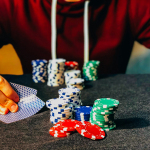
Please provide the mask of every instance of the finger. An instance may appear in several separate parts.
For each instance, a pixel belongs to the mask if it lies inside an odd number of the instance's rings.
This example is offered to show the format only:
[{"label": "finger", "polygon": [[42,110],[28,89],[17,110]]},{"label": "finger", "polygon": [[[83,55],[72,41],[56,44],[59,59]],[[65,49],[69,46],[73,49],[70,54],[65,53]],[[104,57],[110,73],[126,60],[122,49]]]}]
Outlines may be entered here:
[{"label": "finger", "polygon": [[5,107],[0,104],[0,114],[3,114],[4,115],[8,113],[9,111],[9,109]]},{"label": "finger", "polygon": [[17,94],[10,85],[7,81],[8,80],[4,79],[1,75],[0,78],[0,89],[7,97],[15,102],[18,102],[19,100],[19,96]]},{"label": "finger", "polygon": [[0,104],[5,107],[7,108],[12,112],[17,112],[18,110],[18,106],[15,102],[11,100],[7,97],[6,97],[2,91],[0,91]]}]

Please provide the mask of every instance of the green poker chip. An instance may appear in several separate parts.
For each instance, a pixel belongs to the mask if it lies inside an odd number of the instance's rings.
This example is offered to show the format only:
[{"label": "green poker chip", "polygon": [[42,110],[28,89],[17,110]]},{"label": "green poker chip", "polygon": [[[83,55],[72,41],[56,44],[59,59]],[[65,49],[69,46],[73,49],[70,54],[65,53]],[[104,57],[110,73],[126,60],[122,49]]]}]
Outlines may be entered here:
[{"label": "green poker chip", "polygon": [[99,111],[103,111],[101,112],[105,111],[104,112],[107,110],[108,111],[115,111],[119,108],[117,107],[115,107],[105,108],[93,105],[93,111],[96,111],[94,112]]},{"label": "green poker chip", "polygon": [[103,129],[103,130],[108,131],[113,129],[116,128],[116,124],[114,123],[107,125],[101,125],[98,121],[96,122],[90,120],[90,122],[97,125]]},{"label": "green poker chip", "polygon": [[114,115],[118,108],[119,102],[118,100],[110,98],[101,98],[96,100],[95,101],[93,107],[90,113],[90,122],[99,126],[102,128],[104,129],[102,130],[108,131],[113,129],[116,128],[116,124],[114,122]]},{"label": "green poker chip", "polygon": [[100,65],[100,61],[92,60],[90,61],[89,61],[83,64],[85,65],[82,66],[86,67],[88,66],[95,67],[96,67]]},{"label": "green poker chip", "polygon": [[92,60],[90,61],[89,61],[85,63],[84,62],[83,69],[83,78],[87,81],[94,81],[98,79],[98,70],[97,70],[100,64],[100,61]]},{"label": "green poker chip", "polygon": [[117,108],[114,112],[114,110],[109,110],[105,109],[107,110],[104,110],[100,109],[102,110],[97,109],[94,107],[92,111],[94,113],[102,115],[108,115],[115,114],[117,110]]},{"label": "green poker chip", "polygon": [[108,127],[102,127],[103,130],[108,131],[113,129],[116,128],[116,124],[114,123]]},{"label": "green poker chip", "polygon": [[89,119],[93,122],[97,122],[103,125],[108,125],[113,123],[115,121],[113,120],[109,120],[107,121],[103,120],[105,121],[101,120],[96,119],[96,120],[92,118]]},{"label": "green poker chip", "polygon": [[119,101],[115,99],[109,98],[103,98],[99,99],[95,100],[95,101],[93,106],[96,107],[94,106],[99,107],[97,106],[104,108],[109,108],[118,107],[119,103]]},{"label": "green poker chip", "polygon": [[[95,118],[101,120],[113,120],[115,118],[113,117],[108,117],[110,116],[104,117],[103,118],[104,115],[99,114],[97,115],[93,114],[93,112],[90,113],[91,117],[91,118]],[[114,114],[113,113],[113,115],[114,115]]]}]

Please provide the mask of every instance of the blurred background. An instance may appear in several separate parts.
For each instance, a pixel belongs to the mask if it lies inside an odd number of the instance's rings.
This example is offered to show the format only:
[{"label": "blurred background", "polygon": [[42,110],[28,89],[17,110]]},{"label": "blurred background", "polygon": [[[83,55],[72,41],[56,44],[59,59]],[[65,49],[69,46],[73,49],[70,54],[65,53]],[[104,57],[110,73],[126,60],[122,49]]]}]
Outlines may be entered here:
[{"label": "blurred background", "polygon": [[[126,74],[146,74],[150,73],[150,49],[145,48],[145,47],[137,42],[135,42],[134,45],[130,59],[128,65],[126,72]],[[20,60],[13,47],[11,44],[7,44],[9,45],[3,46],[0,50],[0,74],[7,74],[22,75],[23,73],[23,72]],[[7,65],[7,69],[6,67]]]}]

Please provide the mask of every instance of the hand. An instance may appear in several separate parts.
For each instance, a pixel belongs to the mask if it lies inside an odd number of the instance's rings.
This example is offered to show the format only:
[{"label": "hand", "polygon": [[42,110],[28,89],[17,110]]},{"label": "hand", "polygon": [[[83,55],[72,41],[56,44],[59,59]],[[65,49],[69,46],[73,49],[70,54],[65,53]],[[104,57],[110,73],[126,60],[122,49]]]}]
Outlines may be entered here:
[{"label": "hand", "polygon": [[8,80],[4,79],[1,75],[0,77],[0,114],[6,114],[10,111],[13,112],[17,112],[18,110],[18,105],[15,103],[19,101],[19,97],[16,92],[15,92],[7,81]]}]

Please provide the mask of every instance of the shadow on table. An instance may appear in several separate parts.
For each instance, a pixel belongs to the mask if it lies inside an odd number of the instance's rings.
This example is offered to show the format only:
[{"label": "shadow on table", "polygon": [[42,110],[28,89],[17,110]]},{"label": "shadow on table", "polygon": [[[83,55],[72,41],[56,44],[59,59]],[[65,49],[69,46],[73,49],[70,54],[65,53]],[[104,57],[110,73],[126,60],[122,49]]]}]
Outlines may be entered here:
[{"label": "shadow on table", "polygon": [[45,111],[49,110],[45,105],[37,114],[41,113]]},{"label": "shadow on table", "polygon": [[117,126],[116,130],[122,129],[126,129],[141,128],[146,127],[150,125],[149,121],[145,119],[141,118],[129,118],[125,119],[119,119],[115,120],[115,122]]}]

